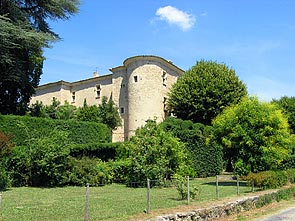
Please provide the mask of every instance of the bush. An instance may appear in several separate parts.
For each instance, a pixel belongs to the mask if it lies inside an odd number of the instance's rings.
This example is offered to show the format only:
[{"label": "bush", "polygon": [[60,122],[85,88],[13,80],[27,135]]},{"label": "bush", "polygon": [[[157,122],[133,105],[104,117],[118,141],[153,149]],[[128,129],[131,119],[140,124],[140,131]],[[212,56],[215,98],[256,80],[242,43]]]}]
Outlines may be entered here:
[{"label": "bush", "polygon": [[103,161],[107,161],[113,159],[115,159],[117,150],[121,144],[122,143],[88,143],[86,144],[74,144],[70,146],[70,155],[77,158],[82,158],[83,156],[90,157],[98,158],[102,160]]},{"label": "bush", "polygon": [[54,130],[68,132],[68,139],[70,143],[80,144],[89,143],[100,143],[111,142],[111,131],[106,125],[98,123],[90,122],[81,122],[73,120],[56,120],[41,118],[24,116],[0,115],[0,128],[4,133],[13,134],[12,141],[18,146],[23,146],[28,139],[38,138],[42,137],[47,136]]},{"label": "bush", "polygon": [[111,167],[106,163],[105,163],[98,159],[88,158],[89,157],[84,157],[80,159],[71,158],[70,162],[71,172],[70,172],[68,184],[70,185],[85,186],[86,182],[93,186],[99,186],[108,184],[112,182],[113,172]]},{"label": "bush", "polygon": [[8,186],[9,188],[10,182],[10,181],[7,171],[3,168],[1,164],[0,165],[0,191],[2,191],[6,189]]},{"label": "bush", "polygon": [[53,130],[47,137],[28,140],[25,146],[19,146],[14,148],[10,156],[6,160],[6,167],[9,171],[13,180],[13,186],[44,186],[48,187],[64,185],[67,181],[69,166],[69,151],[67,147],[68,144],[67,133]]},{"label": "bush", "polygon": [[262,171],[264,172],[255,173],[251,173],[245,177],[243,178],[246,180],[250,182],[254,181],[254,185],[259,188],[266,189],[270,189],[282,187],[288,183],[288,175],[286,171]]},{"label": "bush", "polygon": [[[181,198],[181,200],[187,199],[188,197],[188,190],[187,179],[184,177],[176,176],[176,178],[177,190]],[[192,185],[191,185],[189,190],[190,198],[195,199],[195,198],[199,198],[200,194],[200,188],[196,186]]]},{"label": "bush", "polygon": [[113,182],[118,183],[126,183],[127,181],[127,177],[130,172],[130,167],[131,163],[130,160],[126,159],[128,160],[123,160],[109,161],[107,164],[112,168],[113,172]]}]

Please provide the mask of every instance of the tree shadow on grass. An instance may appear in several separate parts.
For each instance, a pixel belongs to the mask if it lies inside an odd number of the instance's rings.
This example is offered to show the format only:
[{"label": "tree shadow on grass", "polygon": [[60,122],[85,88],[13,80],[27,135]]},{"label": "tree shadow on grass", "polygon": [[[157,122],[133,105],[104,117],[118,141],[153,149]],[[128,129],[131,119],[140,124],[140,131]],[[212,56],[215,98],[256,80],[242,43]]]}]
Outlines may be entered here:
[{"label": "tree shadow on grass", "polygon": [[[219,181],[218,184],[218,186],[237,186],[237,182],[235,181]],[[216,182],[207,182],[205,183],[200,184],[202,185],[211,185],[216,186]],[[247,182],[243,181],[241,182],[239,182],[239,186],[247,186]]]}]

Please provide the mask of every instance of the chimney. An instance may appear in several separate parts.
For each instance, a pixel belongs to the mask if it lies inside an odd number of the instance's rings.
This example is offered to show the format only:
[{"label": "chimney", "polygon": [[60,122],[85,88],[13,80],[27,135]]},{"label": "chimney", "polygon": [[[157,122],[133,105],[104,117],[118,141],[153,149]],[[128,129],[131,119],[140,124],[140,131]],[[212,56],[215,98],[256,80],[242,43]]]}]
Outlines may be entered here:
[{"label": "chimney", "polygon": [[99,75],[97,71],[93,72],[93,77],[99,77]]}]

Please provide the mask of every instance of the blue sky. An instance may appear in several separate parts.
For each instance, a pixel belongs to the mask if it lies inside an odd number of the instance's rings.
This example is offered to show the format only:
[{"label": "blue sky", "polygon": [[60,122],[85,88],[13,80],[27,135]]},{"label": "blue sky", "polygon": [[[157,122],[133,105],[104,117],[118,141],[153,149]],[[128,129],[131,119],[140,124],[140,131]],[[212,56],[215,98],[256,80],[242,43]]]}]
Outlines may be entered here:
[{"label": "blue sky", "polygon": [[41,84],[62,80],[69,81],[75,81],[91,77],[93,72],[97,70],[100,75],[110,74],[109,69],[121,65],[126,58],[138,55],[156,55],[172,61],[176,65],[184,70],[188,70],[198,61],[202,59],[224,63],[235,70],[237,75],[247,86],[249,93],[258,97],[262,100],[269,100],[283,96],[295,96],[295,0],[167,0],[82,0],[79,14],[66,21],[51,22],[52,30],[59,34],[62,40],[52,45],[51,49],[46,49],[44,54],[46,58],[41,79]]}]

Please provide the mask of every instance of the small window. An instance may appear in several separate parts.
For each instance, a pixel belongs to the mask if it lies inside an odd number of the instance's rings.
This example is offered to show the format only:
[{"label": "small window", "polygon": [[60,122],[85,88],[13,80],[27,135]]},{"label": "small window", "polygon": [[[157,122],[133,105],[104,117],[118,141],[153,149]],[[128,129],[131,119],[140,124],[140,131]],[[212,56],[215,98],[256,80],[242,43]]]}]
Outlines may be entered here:
[{"label": "small window", "polygon": [[168,85],[167,84],[167,74],[164,70],[162,76],[163,87],[164,86]]},{"label": "small window", "polygon": [[101,85],[99,84],[100,85],[96,85],[96,98],[100,98],[101,96]]},{"label": "small window", "polygon": [[75,103],[76,99],[76,95],[75,92],[72,92],[72,103]]},{"label": "small window", "polygon": [[138,76],[134,76],[134,82],[138,82]]},{"label": "small window", "polygon": [[124,107],[121,107],[120,109],[120,113],[123,114],[124,114]]}]

